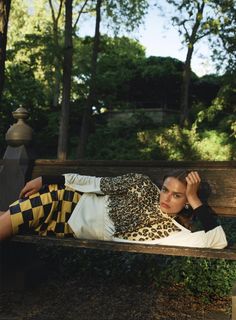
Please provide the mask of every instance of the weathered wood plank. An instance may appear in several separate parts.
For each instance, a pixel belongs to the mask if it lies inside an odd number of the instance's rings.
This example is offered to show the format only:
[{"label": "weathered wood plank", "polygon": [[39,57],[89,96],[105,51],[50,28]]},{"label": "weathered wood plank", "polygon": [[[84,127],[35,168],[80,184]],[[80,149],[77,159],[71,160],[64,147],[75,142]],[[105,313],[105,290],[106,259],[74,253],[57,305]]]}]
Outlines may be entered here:
[{"label": "weathered wood plank", "polygon": [[236,161],[137,161],[129,160],[121,161],[117,160],[113,161],[101,160],[84,160],[72,161],[68,160],[64,161],[37,159],[35,163],[32,176],[35,177],[44,174],[59,174],[71,172],[76,172],[87,175],[104,176],[114,176],[127,173],[134,172],[142,173],[148,175],[153,181],[159,185],[161,185],[164,174],[165,175],[174,169],[180,168],[190,170],[198,170],[204,183],[209,185],[210,193],[208,200],[209,206],[210,204],[217,214],[224,216],[236,216]]},{"label": "weathered wood plank", "polygon": [[14,237],[11,241],[22,243],[28,243],[38,245],[44,245],[48,247],[54,247],[58,246],[62,247],[83,248],[103,250],[113,251],[130,252],[136,253],[155,254],[161,255],[198,257],[200,258],[236,260],[236,247],[228,248],[221,250],[216,249],[200,248],[195,248],[167,246],[158,245],[138,244],[126,243],[107,241],[88,240],[68,239],[59,239],[51,237],[45,237],[25,235],[19,235]]}]

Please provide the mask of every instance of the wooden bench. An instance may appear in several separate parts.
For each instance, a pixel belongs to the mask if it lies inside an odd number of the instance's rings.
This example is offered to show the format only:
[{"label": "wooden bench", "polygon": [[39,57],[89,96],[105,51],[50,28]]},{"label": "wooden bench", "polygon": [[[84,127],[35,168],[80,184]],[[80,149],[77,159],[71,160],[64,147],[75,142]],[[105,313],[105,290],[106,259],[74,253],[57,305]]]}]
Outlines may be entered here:
[{"label": "wooden bench", "polygon": [[[202,180],[208,182],[211,190],[211,194],[208,200],[209,205],[213,208],[218,215],[224,217],[236,217],[236,161],[228,162],[213,162],[197,161],[186,162],[147,161],[69,161],[47,160],[36,160],[33,169],[32,178],[45,174],[59,174],[71,172],[77,172],[84,175],[107,176],[116,176],[122,174],[133,172],[142,173],[147,175],[160,186],[164,175],[174,169],[180,168],[199,171]],[[106,241],[83,240],[73,239],[61,239],[33,236],[28,235],[26,236],[15,236],[12,241],[56,246],[54,245],[82,248],[89,248],[107,250],[155,254],[181,256],[187,256],[205,258],[211,258],[236,260],[236,247],[230,246],[223,250],[211,249],[188,248],[157,245],[134,244],[124,243],[117,243]]]},{"label": "wooden bench", "polygon": [[[236,161],[218,162],[194,161],[188,162],[184,161],[178,162],[174,161],[170,162],[162,161],[74,161],[42,160],[36,160],[33,167],[32,178],[45,174],[59,174],[73,172],[77,172],[84,175],[107,176],[115,176],[127,173],[134,172],[146,174],[157,184],[161,185],[163,176],[172,170],[177,168],[192,170],[196,170],[199,172],[203,182],[208,182],[211,192],[208,202],[218,215],[222,217],[232,218],[236,217]],[[81,248],[141,253],[176,256],[182,256],[236,260],[236,246],[233,244],[222,250],[203,248],[194,248],[171,246],[138,244],[122,243],[104,241],[69,239],[62,239],[25,235],[18,235],[10,241],[14,243],[53,246]],[[236,320],[236,292],[233,288],[232,309],[232,320]]]}]

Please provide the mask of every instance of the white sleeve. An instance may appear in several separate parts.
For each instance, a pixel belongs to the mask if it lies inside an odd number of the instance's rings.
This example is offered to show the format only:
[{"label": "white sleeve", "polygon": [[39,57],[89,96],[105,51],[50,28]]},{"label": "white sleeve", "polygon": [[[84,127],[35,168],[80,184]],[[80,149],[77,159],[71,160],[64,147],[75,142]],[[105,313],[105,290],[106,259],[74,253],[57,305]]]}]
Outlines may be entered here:
[{"label": "white sleeve", "polygon": [[86,193],[95,193],[102,194],[100,187],[100,182],[101,178],[100,177],[88,176],[71,173],[67,173],[69,174],[64,174],[65,180],[65,186],[69,187],[75,190]]},{"label": "white sleeve", "polygon": [[191,232],[185,228],[181,231],[173,235],[168,236],[170,237],[164,238],[159,240],[159,244],[177,246],[194,247],[203,248],[222,249],[226,247],[227,246],[227,242],[225,234],[223,229],[221,226],[217,226],[217,227],[207,232],[203,231]]},{"label": "white sleeve", "polygon": [[[222,249],[227,246],[227,242],[225,234],[223,229],[221,226],[217,226],[217,227],[207,232],[203,231],[192,232],[187,229],[183,228],[180,232],[177,232],[165,238],[158,239],[154,240],[148,240],[141,243],[156,245],[154,244],[160,245],[173,246],[188,247],[203,248]],[[133,242],[140,243],[139,241],[123,240],[125,239],[114,238],[113,241],[126,242]]]},{"label": "white sleeve", "polygon": [[222,227],[221,226],[217,226],[217,227],[213,229],[206,232],[206,247],[211,248],[218,249],[222,249],[226,247],[228,243],[227,242],[226,236],[224,231]]}]

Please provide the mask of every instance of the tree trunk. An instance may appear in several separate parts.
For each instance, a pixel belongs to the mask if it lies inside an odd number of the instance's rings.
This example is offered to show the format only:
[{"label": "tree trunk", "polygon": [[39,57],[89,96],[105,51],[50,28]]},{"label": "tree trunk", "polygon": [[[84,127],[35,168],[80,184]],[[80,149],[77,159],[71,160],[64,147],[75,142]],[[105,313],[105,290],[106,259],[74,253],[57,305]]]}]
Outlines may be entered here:
[{"label": "tree trunk", "polygon": [[53,109],[57,107],[58,107],[60,94],[61,84],[61,62],[60,57],[61,53],[59,41],[59,34],[58,23],[62,13],[62,9],[64,0],[60,0],[59,4],[59,8],[57,13],[56,15],[55,9],[54,9],[52,0],[49,0],[49,5],[51,9],[52,20],[53,24],[53,43],[56,50],[54,57],[53,65],[55,69],[54,76],[54,78],[52,82],[52,105]]},{"label": "tree trunk", "polygon": [[61,52],[58,37],[58,23],[57,23],[53,21],[54,26],[53,29],[53,33],[54,45],[57,51],[55,54],[53,63],[55,70],[54,76],[54,80],[52,84],[53,89],[52,92],[53,97],[52,100],[52,105],[53,109],[57,108],[59,103],[60,92],[61,86],[60,88],[61,80],[61,71],[60,53]]},{"label": "tree trunk", "polygon": [[65,30],[64,51],[63,74],[63,83],[62,102],[61,111],[59,132],[58,145],[58,150],[57,155],[59,160],[65,160],[67,157],[68,138],[69,116],[70,97],[71,87],[72,62],[73,49],[72,38],[72,6],[73,0],[65,0]]},{"label": "tree trunk", "polygon": [[101,12],[102,0],[97,0],[96,9],[96,20],[95,33],[93,47],[91,66],[91,74],[90,83],[89,94],[84,111],[83,116],[78,145],[76,154],[77,158],[81,159],[85,157],[85,153],[86,145],[88,138],[92,111],[92,107],[96,102],[96,81],[97,61],[99,50],[100,36],[100,32]]},{"label": "tree trunk", "polygon": [[189,47],[186,60],[184,65],[183,76],[181,103],[180,126],[183,127],[187,127],[189,124],[189,89],[191,77],[191,60],[193,52],[193,47],[190,49]]},{"label": "tree trunk", "polygon": [[7,35],[8,23],[10,10],[11,0],[0,0],[0,103],[1,101],[4,84],[4,77],[5,65],[6,55]]},{"label": "tree trunk", "polygon": [[197,32],[200,26],[201,20],[203,18],[198,18],[203,16],[203,13],[205,5],[205,1],[202,1],[202,3],[199,7],[196,16],[195,23],[192,30],[191,36],[189,37],[189,41],[187,54],[184,66],[183,75],[182,91],[181,100],[181,105],[180,126],[183,127],[187,127],[189,124],[189,91],[191,76],[191,62],[194,49],[194,46],[198,39],[197,36]]}]

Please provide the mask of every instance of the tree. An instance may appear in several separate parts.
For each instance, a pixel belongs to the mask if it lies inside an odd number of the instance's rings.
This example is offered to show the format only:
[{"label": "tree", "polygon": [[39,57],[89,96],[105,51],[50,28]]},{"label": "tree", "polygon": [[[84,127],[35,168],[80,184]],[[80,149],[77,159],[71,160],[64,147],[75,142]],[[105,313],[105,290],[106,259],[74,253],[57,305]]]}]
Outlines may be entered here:
[{"label": "tree", "polygon": [[[56,5],[55,0],[39,1],[33,0],[30,2],[15,0],[12,4],[8,48],[8,58],[11,66],[23,64],[33,71],[35,78],[41,82],[44,87],[46,96],[46,102],[50,108],[57,106],[59,97],[61,98],[62,65],[63,29],[62,23],[63,19],[62,0]],[[51,11],[49,1],[51,4]]]},{"label": "tree", "polygon": [[53,63],[53,65],[55,69],[54,74],[55,72],[54,81],[52,84],[53,90],[53,96],[52,103],[53,107],[57,107],[58,105],[59,100],[60,96],[61,74],[61,61],[60,57],[61,53],[60,46],[60,37],[59,20],[61,16],[63,5],[64,0],[60,0],[59,3],[59,7],[56,13],[52,0],[49,0],[49,4],[50,6],[53,25],[53,43],[55,47]]},{"label": "tree", "polygon": [[8,23],[10,10],[11,2],[11,0],[0,0],[0,102],[1,100],[4,83],[4,75],[5,65],[6,55],[7,37]]},{"label": "tree", "polygon": [[131,82],[130,98],[133,100],[136,108],[158,108],[179,110],[179,101],[182,78],[183,66],[185,65],[180,61],[170,57],[156,57],[152,56],[143,60],[143,62],[139,63],[138,67]]},{"label": "tree", "polygon": [[[52,0],[48,0],[50,7],[51,11],[52,23],[52,35],[54,50],[53,64],[54,68],[54,74],[52,86],[53,98],[52,103],[53,107],[57,107],[61,97],[62,77],[62,60],[61,58],[62,54],[61,35],[62,33],[60,21],[62,17],[64,0],[57,0],[56,2]],[[77,11],[78,9],[78,14],[74,23],[71,21],[72,28],[71,32],[73,36],[76,31],[77,26],[81,16],[89,0],[84,0],[84,1],[74,1],[74,6],[72,7],[72,11],[75,7]],[[80,6],[78,7],[78,3],[79,2]]]},{"label": "tree", "polygon": [[100,34],[101,10],[102,3],[102,0],[97,0],[96,9],[96,20],[94,40],[92,53],[91,68],[91,74],[89,90],[89,94],[86,105],[84,110],[82,123],[80,133],[79,141],[77,151],[77,158],[83,158],[85,153],[85,149],[87,141],[88,135],[90,117],[92,109],[93,104],[94,105],[96,98],[96,82],[98,51],[99,53]]},{"label": "tree", "polygon": [[180,34],[183,35],[184,40],[183,41],[187,47],[187,51],[183,73],[183,78],[181,100],[181,110],[180,125],[183,126],[188,125],[189,121],[189,89],[191,74],[191,62],[194,50],[195,45],[198,41],[212,33],[217,33],[219,25],[217,20],[215,19],[213,10],[211,10],[215,5],[215,1],[199,0],[183,0],[179,1],[173,0],[167,0],[167,2],[175,7],[178,14],[173,16],[172,19],[173,23],[178,26]]},{"label": "tree", "polygon": [[[96,104],[94,104],[97,112],[104,108],[109,111],[121,110],[136,108],[166,108],[179,110],[180,89],[182,80],[183,62],[170,57],[145,57],[145,48],[137,41],[124,37],[110,37],[103,35],[100,40],[100,50],[99,59],[97,63],[96,88]],[[81,105],[87,100],[91,65],[89,58],[91,54],[93,40],[90,36],[82,39],[77,38],[75,42],[76,52],[80,52],[74,59],[74,75],[79,80],[72,91],[81,93],[76,98],[77,103]],[[197,79],[197,76],[192,73],[192,78]]]},{"label": "tree", "polygon": [[214,14],[218,17],[220,27],[219,28],[219,32],[217,37],[212,43],[213,55],[217,64],[219,69],[226,70],[231,73],[236,71],[236,35],[235,31],[236,25],[236,2],[233,0],[218,0],[216,9]]},{"label": "tree", "polygon": [[114,27],[114,31],[117,33],[120,29],[122,25],[128,30],[132,30],[139,25],[143,18],[148,5],[148,0],[123,0],[119,1],[113,0],[97,0],[96,5],[96,15],[95,32],[91,68],[90,87],[88,100],[85,108],[84,113],[77,151],[77,158],[83,158],[85,154],[85,149],[89,133],[89,128],[90,118],[92,110],[93,105],[96,100],[96,73],[97,63],[99,51],[100,33],[100,24],[102,19],[102,15],[103,3],[104,5],[104,10],[108,19],[108,23],[111,22]]},{"label": "tree", "polygon": [[69,109],[70,101],[71,85],[72,63],[73,48],[72,39],[72,6],[73,0],[65,0],[65,35],[64,52],[63,75],[63,87],[62,102],[60,120],[59,134],[58,145],[58,159],[63,160],[67,159],[68,132],[69,116]]}]

